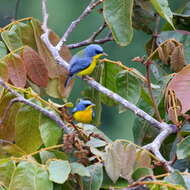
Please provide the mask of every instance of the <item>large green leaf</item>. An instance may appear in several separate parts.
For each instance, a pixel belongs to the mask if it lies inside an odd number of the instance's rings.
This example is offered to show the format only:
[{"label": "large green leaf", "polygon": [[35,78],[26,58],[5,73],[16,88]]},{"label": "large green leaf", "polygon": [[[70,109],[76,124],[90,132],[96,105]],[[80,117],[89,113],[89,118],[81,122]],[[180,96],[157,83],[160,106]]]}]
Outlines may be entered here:
[{"label": "large green leaf", "polygon": [[26,24],[27,23],[18,22],[20,23],[13,24],[10,28],[6,30],[1,33],[2,38],[10,51],[12,51],[25,45],[27,45],[31,47],[36,50],[36,45],[33,30],[33,29],[30,23]]},{"label": "large green leaf", "polygon": [[44,168],[40,167],[36,164],[29,162],[23,161],[21,162],[20,162],[12,174],[11,180],[8,190],[19,190],[23,189],[30,190],[53,190],[53,186],[52,182],[48,179],[48,173]]},{"label": "large green leaf", "polygon": [[134,0],[105,0],[103,6],[103,11],[105,20],[112,32],[113,36],[115,40],[119,45],[124,46],[128,45],[131,41],[133,36],[132,19],[132,15],[133,7]]},{"label": "large green leaf", "polygon": [[82,177],[82,182],[84,190],[99,190],[102,184],[103,178],[103,171],[102,164],[95,164],[87,167],[90,173],[90,177]]},{"label": "large green leaf", "polygon": [[152,176],[153,174],[153,173],[152,169],[148,168],[138,168],[133,172],[132,177],[134,181],[136,181],[141,178],[145,177],[146,176]]},{"label": "large green leaf", "polygon": [[54,122],[56,121],[54,121],[46,116],[45,117],[42,113],[40,119],[40,129],[39,127],[41,136],[43,142],[46,147],[56,145],[61,137],[62,135],[62,129],[58,126],[59,125]]},{"label": "large green leaf", "polygon": [[166,19],[166,21],[170,23],[170,24],[174,29],[173,21],[172,23],[173,14],[169,7],[168,2],[168,0],[150,0],[150,1],[154,7],[160,15],[161,16],[165,19]]},{"label": "large green leaf", "polygon": [[71,169],[70,165],[68,161],[58,160],[53,160],[55,161],[50,161],[49,166],[48,164],[49,178],[50,180],[56,183],[63,184],[68,178],[71,171]]},{"label": "large green leaf", "polygon": [[15,141],[16,139],[16,144],[24,150],[25,152],[30,153],[36,150],[40,147],[42,143],[42,139],[41,139],[39,127],[40,123],[40,112],[31,107],[27,105],[23,105],[19,110],[16,119],[15,127],[16,133],[15,131],[16,136]]},{"label": "large green leaf", "polygon": [[[116,76],[122,69],[118,66],[114,64],[108,62],[104,62],[104,66],[102,76],[100,83],[107,88],[113,91],[113,92],[117,92],[116,83]],[[118,103],[114,101],[114,100],[103,94],[102,93],[101,99],[102,103],[106,104],[110,106],[112,106]]]},{"label": "large green leaf", "polygon": [[8,186],[9,182],[10,184],[11,176],[15,168],[15,164],[12,160],[6,159],[1,159],[0,162],[0,182],[1,182],[6,186]]},{"label": "large green leaf", "polygon": [[[140,97],[141,92],[141,88],[139,80],[127,71],[120,71],[122,72],[118,73],[116,80],[117,93],[126,99],[130,102],[134,104],[138,104],[137,103]],[[126,111],[126,109],[122,109],[121,107],[120,112]]]},{"label": "large green leaf", "polygon": [[182,140],[177,146],[177,155],[178,159],[182,159],[190,157],[190,151],[189,147],[190,143],[190,136],[188,136]]}]

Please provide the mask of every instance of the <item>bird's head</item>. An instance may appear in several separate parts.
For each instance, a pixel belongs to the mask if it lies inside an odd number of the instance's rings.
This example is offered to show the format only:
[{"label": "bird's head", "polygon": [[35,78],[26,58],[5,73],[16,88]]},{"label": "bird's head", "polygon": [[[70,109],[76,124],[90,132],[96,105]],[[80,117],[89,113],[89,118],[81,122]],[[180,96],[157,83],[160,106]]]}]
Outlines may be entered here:
[{"label": "bird's head", "polygon": [[82,98],[72,111],[72,113],[75,113],[77,111],[81,111],[91,109],[96,105],[94,104],[89,100],[84,100]]},{"label": "bird's head", "polygon": [[85,55],[88,57],[93,57],[98,55],[103,56],[103,55],[107,55],[106,52],[105,54],[103,49],[100,45],[94,44],[90,44],[92,45],[88,45],[84,50],[85,51]]}]

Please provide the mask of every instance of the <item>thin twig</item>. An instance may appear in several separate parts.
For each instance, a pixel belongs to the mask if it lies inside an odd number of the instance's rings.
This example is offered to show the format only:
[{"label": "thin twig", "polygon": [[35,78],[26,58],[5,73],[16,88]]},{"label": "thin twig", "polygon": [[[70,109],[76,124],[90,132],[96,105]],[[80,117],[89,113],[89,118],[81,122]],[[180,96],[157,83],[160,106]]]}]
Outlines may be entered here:
[{"label": "thin twig", "polygon": [[78,43],[73,44],[69,44],[68,46],[71,50],[72,49],[85,46],[91,44],[103,44],[110,41],[113,41],[113,37],[106,37],[101,39],[95,40],[88,39]]},{"label": "thin twig", "polygon": [[104,1],[105,0],[99,0],[94,2],[94,0],[91,1],[91,2],[82,13],[77,19],[73,21],[64,34],[60,41],[57,45],[56,47],[58,51],[61,49],[62,45],[66,42],[69,35],[73,30],[84,18],[85,17],[91,13],[93,9]]},{"label": "thin twig", "polygon": [[39,111],[48,117],[53,120],[62,128],[63,128],[65,133],[70,133],[71,131],[71,129],[67,127],[64,123],[57,115],[52,112],[49,111],[44,108],[40,107],[39,105],[35,104],[32,102],[26,99],[21,95],[14,90],[9,87],[4,81],[0,79],[0,85],[9,91],[9,92],[17,97],[17,99],[14,99],[18,101],[16,102],[21,102],[30,106]]},{"label": "thin twig", "polygon": [[[154,98],[151,86],[150,68],[152,62],[150,61],[148,61],[144,63],[146,66],[146,71],[147,85],[149,94],[152,100],[153,105],[157,119],[161,122],[162,121],[158,108],[158,106],[157,106],[155,98]],[[158,15],[156,15],[156,20],[155,29],[153,35],[152,45],[150,53],[151,54],[153,53],[155,46],[155,44],[159,28],[160,20],[160,16]]]}]

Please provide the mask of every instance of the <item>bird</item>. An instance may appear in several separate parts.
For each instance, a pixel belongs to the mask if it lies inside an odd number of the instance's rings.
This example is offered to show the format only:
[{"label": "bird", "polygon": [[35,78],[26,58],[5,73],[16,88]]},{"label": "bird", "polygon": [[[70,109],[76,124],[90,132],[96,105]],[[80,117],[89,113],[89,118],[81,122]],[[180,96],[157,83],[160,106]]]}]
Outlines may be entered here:
[{"label": "bird", "polygon": [[72,113],[73,118],[77,121],[83,123],[90,123],[93,119],[93,118],[95,115],[93,108],[96,105],[94,104],[89,100],[80,99],[79,103],[73,108]]},{"label": "bird", "polygon": [[70,62],[69,73],[67,79],[66,79],[64,87],[68,87],[67,86],[74,75],[83,76],[88,75],[92,73],[96,65],[97,61],[100,57],[104,55],[107,56],[107,54],[106,54],[101,46],[96,44],[93,44],[89,45],[84,49],[80,51],[72,57],[71,61]]}]

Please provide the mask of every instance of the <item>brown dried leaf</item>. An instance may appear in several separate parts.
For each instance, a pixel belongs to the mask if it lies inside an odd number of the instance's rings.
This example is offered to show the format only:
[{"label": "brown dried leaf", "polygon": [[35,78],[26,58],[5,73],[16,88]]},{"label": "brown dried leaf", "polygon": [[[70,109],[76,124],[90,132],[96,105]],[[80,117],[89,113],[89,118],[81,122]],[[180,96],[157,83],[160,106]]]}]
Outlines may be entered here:
[{"label": "brown dried leaf", "polygon": [[23,57],[25,65],[27,70],[27,74],[28,76],[31,80],[33,82],[39,86],[42,87],[46,87],[48,83],[48,71],[44,62],[40,57],[33,49],[29,47],[25,47],[23,53]]},{"label": "brown dried leaf", "polygon": [[171,90],[175,92],[176,98],[180,101],[181,105],[181,113],[186,113],[190,108],[189,93],[190,95],[190,65],[187,65],[179,72],[174,76],[168,84],[166,91],[166,95],[168,94],[169,90]]},{"label": "brown dried leaf", "polygon": [[167,41],[166,45],[165,46],[165,50],[167,53],[167,55],[171,55],[176,46],[176,42],[175,44],[173,41]]},{"label": "brown dried leaf", "polygon": [[170,59],[171,69],[173,69],[173,70],[178,72],[179,71],[185,66],[185,62],[184,53],[183,47],[182,45],[180,46],[175,47],[171,55]]},{"label": "brown dried leaf", "polygon": [[[115,183],[119,177],[121,172],[121,166],[122,168],[120,157],[118,153],[118,150],[120,153],[120,149],[121,147],[116,145],[116,146],[113,144],[109,144],[106,148],[106,152],[104,156],[104,163],[106,172],[112,181]],[[118,149],[119,147],[119,151]]]},{"label": "brown dried leaf", "polygon": [[130,176],[133,170],[136,158],[136,147],[133,145],[131,144],[129,144],[125,146],[124,147],[121,160],[122,165],[121,174],[122,177],[128,180],[130,179]]},{"label": "brown dried leaf", "polygon": [[27,80],[26,74],[26,70],[25,65],[22,59],[19,55],[14,54],[14,55],[12,54],[10,55],[9,56],[5,58],[5,61],[8,65],[8,72],[9,78],[13,84],[17,87],[19,87],[24,88],[26,84],[26,78]]},{"label": "brown dried leaf", "polygon": [[164,54],[164,50],[163,52],[164,49],[160,47],[158,47],[158,53],[159,57],[161,60],[161,62],[162,60],[164,64],[168,64],[168,56]]}]

